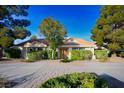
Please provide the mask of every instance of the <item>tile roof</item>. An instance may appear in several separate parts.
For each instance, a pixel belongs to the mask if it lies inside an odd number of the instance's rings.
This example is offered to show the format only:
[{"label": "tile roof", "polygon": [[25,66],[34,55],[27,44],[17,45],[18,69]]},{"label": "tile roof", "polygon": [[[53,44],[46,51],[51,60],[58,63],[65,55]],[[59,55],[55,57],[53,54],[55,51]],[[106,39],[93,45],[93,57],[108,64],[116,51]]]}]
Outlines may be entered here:
[{"label": "tile roof", "polygon": [[[64,45],[68,45],[68,46],[75,46],[76,45],[84,46],[85,47],[86,46],[90,47],[90,46],[96,46],[95,42],[89,42],[83,39],[79,39],[79,38],[69,38],[64,40],[64,44],[62,46]],[[27,40],[27,41],[21,43],[14,46],[26,46],[27,44],[30,44],[30,46],[34,46],[35,47],[35,45],[37,46],[38,45],[38,46],[43,46],[44,43],[46,45],[48,46],[48,42],[47,43],[45,39],[35,39],[35,40]],[[40,43],[42,43],[40,44]],[[41,45],[42,44],[42,45]]]},{"label": "tile roof", "polygon": [[79,45],[92,46],[96,45],[95,42],[89,42],[83,39],[75,38],[68,38],[70,39],[66,39],[64,43],[64,44],[69,45]]},{"label": "tile roof", "polygon": [[17,46],[23,46],[28,43],[32,44],[33,45],[37,43],[42,43],[46,45],[48,45],[48,43],[43,39],[37,39],[33,40],[31,39],[29,40],[28,40],[24,42],[14,45]]}]

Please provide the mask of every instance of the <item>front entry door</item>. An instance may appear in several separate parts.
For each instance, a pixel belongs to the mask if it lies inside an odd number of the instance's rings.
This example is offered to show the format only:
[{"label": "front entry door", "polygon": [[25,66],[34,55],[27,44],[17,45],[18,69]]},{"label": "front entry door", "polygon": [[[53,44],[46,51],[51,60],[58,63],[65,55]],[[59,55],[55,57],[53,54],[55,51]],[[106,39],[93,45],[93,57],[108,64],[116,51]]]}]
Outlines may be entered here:
[{"label": "front entry door", "polygon": [[63,59],[68,57],[69,51],[68,53],[68,48],[61,48],[60,51],[60,58]]}]

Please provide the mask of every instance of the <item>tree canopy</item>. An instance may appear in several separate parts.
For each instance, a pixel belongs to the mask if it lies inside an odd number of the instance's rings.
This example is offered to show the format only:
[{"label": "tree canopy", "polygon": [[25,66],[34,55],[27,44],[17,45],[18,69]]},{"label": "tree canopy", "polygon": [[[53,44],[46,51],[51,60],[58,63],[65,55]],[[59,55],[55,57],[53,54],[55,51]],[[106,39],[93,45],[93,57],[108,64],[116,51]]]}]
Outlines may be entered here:
[{"label": "tree canopy", "polygon": [[[41,22],[41,23],[39,27],[40,28],[40,32],[44,35],[46,40],[49,44],[50,48],[54,51],[52,51],[52,55],[55,55],[55,53],[54,53],[58,47],[59,46],[63,43],[64,38],[66,35],[66,30],[64,26],[57,21],[50,17],[46,18]],[[53,59],[56,59],[54,57],[56,56],[52,56]]]},{"label": "tree canopy", "polygon": [[26,19],[27,14],[28,16],[28,11],[27,11],[29,7],[30,6],[16,5],[4,5],[6,6],[1,5],[0,8],[0,46],[4,48],[9,47],[13,45],[14,40],[19,39],[23,39],[30,35],[31,34],[30,31],[28,31],[26,27],[30,25],[30,21]]},{"label": "tree canopy", "polygon": [[49,44],[51,48],[55,50],[58,46],[62,44],[65,36],[66,36],[66,30],[64,26],[57,21],[50,17],[45,19],[44,19],[41,23],[39,27],[40,28],[40,32],[44,35]]},{"label": "tree canopy", "polygon": [[36,35],[32,35],[30,39],[33,40],[37,39],[37,36]]},{"label": "tree canopy", "polygon": [[96,24],[94,28],[92,30],[92,34],[91,38],[95,41],[96,41],[96,42],[98,46],[102,46],[107,48],[111,50],[111,51],[115,51],[119,49],[124,48],[124,6],[118,5],[113,5],[109,6],[104,6],[102,7],[100,12],[100,16],[96,22]]}]

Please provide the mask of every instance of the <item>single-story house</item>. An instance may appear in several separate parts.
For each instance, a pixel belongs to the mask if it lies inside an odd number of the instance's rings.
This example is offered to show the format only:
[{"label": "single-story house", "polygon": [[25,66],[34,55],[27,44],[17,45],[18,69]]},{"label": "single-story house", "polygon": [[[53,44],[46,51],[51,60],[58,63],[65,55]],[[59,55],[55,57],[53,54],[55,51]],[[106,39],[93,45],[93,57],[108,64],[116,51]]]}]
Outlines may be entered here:
[{"label": "single-story house", "polygon": [[[71,58],[71,50],[81,50],[79,49],[90,50],[94,55],[94,49],[97,48],[96,44],[93,42],[89,42],[82,39],[74,38],[67,38],[69,39],[65,39],[63,44],[60,46],[59,47],[57,50],[58,50],[58,58],[62,59],[63,58],[67,58],[65,57]],[[20,48],[22,55],[23,58],[26,58],[27,57],[27,53],[32,52],[30,51],[35,51],[48,49],[49,45],[44,39],[35,39],[33,40],[29,40],[22,43],[16,45],[16,47]],[[95,59],[95,56],[93,55],[92,59]]]},{"label": "single-story house", "polygon": [[19,44],[17,44],[13,47],[18,47],[21,51],[22,58],[26,58],[27,60],[27,54],[30,52],[41,50],[45,50],[48,46],[48,43],[43,39],[31,39],[29,40]]},{"label": "single-story house", "polygon": [[64,44],[59,47],[59,53],[58,51],[59,55],[59,58],[65,58],[66,57],[71,58],[71,50],[84,50],[82,49],[86,50],[90,50],[93,54],[92,60],[93,59],[95,59],[94,53],[94,49],[97,48],[96,44],[93,42],[89,42],[85,40],[77,38],[69,38],[64,40]]}]

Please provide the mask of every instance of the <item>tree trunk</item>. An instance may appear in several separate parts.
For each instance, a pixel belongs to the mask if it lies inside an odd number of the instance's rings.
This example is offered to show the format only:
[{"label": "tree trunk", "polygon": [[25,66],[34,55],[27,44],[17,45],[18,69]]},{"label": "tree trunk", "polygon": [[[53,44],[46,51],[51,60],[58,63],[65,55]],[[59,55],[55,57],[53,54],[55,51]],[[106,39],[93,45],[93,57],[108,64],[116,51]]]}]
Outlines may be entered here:
[{"label": "tree trunk", "polygon": [[54,59],[54,50],[52,48],[52,59]]},{"label": "tree trunk", "polygon": [[111,57],[117,57],[117,56],[115,51],[111,51]]},{"label": "tree trunk", "polygon": [[112,53],[111,57],[117,57],[115,52],[113,53]]}]

